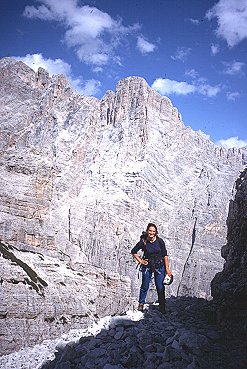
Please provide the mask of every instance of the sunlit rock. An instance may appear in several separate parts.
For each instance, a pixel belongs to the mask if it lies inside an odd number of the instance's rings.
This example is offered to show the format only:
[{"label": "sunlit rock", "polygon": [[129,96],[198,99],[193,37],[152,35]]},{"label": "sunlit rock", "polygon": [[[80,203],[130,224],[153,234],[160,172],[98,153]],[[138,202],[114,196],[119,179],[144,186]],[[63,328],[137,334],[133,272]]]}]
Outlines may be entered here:
[{"label": "sunlit rock", "polygon": [[[226,243],[226,221],[234,183],[243,167],[243,153],[238,149],[225,150],[214,145],[207,136],[184,125],[180,114],[168,98],[161,96],[150,88],[143,78],[129,77],[118,82],[116,92],[108,91],[102,99],[82,96],[71,88],[64,76],[49,76],[42,68],[36,73],[24,64],[4,57],[0,62],[0,137],[0,182],[0,238],[4,244],[14,247],[16,251],[37,257],[49,258],[51,264],[64,263],[72,272],[78,263],[103,271],[117,273],[120,283],[123,275],[131,277],[132,285],[132,296],[137,297],[140,282],[130,252],[149,220],[158,225],[159,235],[166,241],[174,282],[167,290],[167,295],[184,295],[208,298],[210,294],[210,283],[215,274],[222,269],[223,261],[220,254],[221,247]],[[9,295],[9,302],[13,301],[13,293],[27,299],[27,291],[23,292],[23,283],[16,283],[14,292],[6,287],[5,278],[2,291]],[[117,298],[121,300],[121,308],[129,304],[129,291],[126,286]],[[34,287],[29,286],[36,298],[41,298]],[[50,296],[49,283],[44,296]],[[111,312],[116,313],[116,306],[114,301]],[[81,296],[88,298],[86,290]],[[64,288],[58,284],[57,291]],[[3,322],[7,322],[5,315]]]}]

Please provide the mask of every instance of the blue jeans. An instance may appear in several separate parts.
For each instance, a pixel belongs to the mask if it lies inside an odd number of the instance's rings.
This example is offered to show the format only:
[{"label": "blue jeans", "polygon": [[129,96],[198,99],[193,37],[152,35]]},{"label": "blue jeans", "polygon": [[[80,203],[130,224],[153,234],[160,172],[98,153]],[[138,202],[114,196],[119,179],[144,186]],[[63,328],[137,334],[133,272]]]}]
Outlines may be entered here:
[{"label": "blue jeans", "polygon": [[[165,275],[165,269],[163,264],[161,267],[157,268],[154,272],[155,284],[158,296],[159,305],[163,307],[165,306],[165,288],[163,284],[163,282]],[[153,273],[151,272],[147,266],[143,266],[141,267],[142,275],[142,283],[140,288],[139,303],[144,305],[147,294],[149,287],[150,281]]]}]

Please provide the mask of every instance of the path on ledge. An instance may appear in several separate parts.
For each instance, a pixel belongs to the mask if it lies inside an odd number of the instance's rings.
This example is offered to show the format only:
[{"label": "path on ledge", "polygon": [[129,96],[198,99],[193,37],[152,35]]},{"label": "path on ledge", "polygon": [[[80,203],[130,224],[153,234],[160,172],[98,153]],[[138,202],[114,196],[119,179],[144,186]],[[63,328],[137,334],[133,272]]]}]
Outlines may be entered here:
[{"label": "path on ledge", "polygon": [[146,305],[144,313],[130,311],[121,316],[107,317],[101,319],[92,326],[85,330],[74,330],[58,339],[44,342],[32,348],[25,348],[16,353],[0,358],[0,369],[123,369],[127,368],[144,369],[247,369],[246,354],[246,342],[236,342],[236,337],[230,340],[225,332],[216,325],[213,304],[202,299],[181,297],[167,299],[167,311],[165,315],[161,314],[156,305]]}]

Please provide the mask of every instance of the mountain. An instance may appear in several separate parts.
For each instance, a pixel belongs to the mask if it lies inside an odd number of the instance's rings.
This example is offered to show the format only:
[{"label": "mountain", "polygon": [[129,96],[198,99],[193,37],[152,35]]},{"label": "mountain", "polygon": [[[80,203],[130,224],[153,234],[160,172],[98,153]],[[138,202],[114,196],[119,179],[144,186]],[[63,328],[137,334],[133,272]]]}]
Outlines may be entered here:
[{"label": "mountain", "polygon": [[[129,77],[118,82],[115,92],[108,90],[102,99],[82,96],[71,88],[64,76],[49,76],[47,72],[40,68],[37,73],[21,62],[4,57],[0,62],[0,136],[0,176],[1,180],[0,195],[0,223],[2,286],[2,293],[6,302],[1,313],[4,330],[5,350],[9,347],[13,350],[25,344],[31,344],[80,324],[87,323],[91,313],[100,315],[119,313],[129,307],[138,294],[139,282],[130,251],[149,221],[156,222],[159,234],[166,242],[174,282],[167,290],[167,296],[192,296],[210,298],[210,283],[216,273],[222,270],[221,248],[226,243],[227,229],[226,222],[229,204],[234,195],[234,183],[244,166],[244,152],[236,149],[227,150],[217,147],[201,132],[196,132],[183,124],[181,115],[168,98],[161,96],[149,87],[145,80],[139,77]],[[23,340],[15,339],[16,334],[21,336],[24,330]],[[29,334],[30,342],[25,343],[25,336]]]}]

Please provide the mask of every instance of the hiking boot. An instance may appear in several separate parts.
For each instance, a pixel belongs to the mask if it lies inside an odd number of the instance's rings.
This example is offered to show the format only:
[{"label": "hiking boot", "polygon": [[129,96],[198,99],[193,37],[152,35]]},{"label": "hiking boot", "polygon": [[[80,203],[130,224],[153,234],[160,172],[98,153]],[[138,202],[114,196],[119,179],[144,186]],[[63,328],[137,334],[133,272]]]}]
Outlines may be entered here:
[{"label": "hiking boot", "polygon": [[136,310],[143,312],[144,308],[144,304],[139,304],[138,309]]}]

